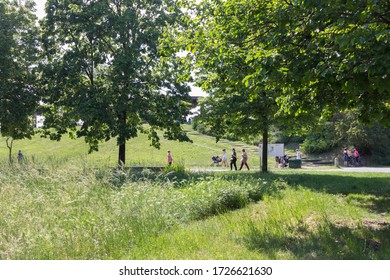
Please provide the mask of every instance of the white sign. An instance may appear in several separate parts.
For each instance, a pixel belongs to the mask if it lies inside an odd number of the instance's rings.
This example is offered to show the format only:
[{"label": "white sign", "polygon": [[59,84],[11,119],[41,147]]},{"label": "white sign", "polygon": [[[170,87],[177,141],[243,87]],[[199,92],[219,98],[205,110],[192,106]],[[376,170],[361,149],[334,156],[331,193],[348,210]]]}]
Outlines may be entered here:
[{"label": "white sign", "polygon": [[[284,156],[284,144],[268,144],[268,156]],[[262,144],[259,144],[259,152],[260,158],[262,155]]]}]

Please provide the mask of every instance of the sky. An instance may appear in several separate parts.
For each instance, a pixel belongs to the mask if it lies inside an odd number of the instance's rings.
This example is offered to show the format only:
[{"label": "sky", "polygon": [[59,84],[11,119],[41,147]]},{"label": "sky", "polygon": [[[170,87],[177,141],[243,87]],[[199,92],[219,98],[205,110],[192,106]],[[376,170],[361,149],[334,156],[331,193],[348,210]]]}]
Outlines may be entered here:
[{"label": "sky", "polygon": [[45,12],[44,14],[44,8],[46,0],[35,0],[36,3],[37,15],[40,19],[44,16]]}]

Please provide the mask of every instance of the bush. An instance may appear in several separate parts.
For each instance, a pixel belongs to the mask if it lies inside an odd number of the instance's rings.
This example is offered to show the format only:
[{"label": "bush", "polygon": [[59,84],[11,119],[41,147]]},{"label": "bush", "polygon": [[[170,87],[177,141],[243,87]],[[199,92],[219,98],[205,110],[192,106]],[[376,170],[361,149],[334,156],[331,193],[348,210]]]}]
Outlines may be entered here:
[{"label": "bush", "polygon": [[332,139],[328,139],[323,135],[322,135],[318,133],[316,134],[312,134],[308,136],[306,138],[301,146],[302,150],[306,153],[311,154],[318,154],[330,151],[333,147],[333,143]]},{"label": "bush", "polygon": [[261,200],[265,194],[274,194],[284,187],[284,185],[277,181],[273,182],[269,182],[265,180],[252,178],[248,180],[241,181],[237,179],[213,178],[206,178],[194,183],[189,189],[193,192],[197,192],[190,194],[192,198],[187,207],[190,216],[189,219],[193,220],[197,220],[229,211],[243,208],[251,202],[255,202]]},{"label": "bush", "polygon": [[211,212],[214,214],[228,212],[226,211],[239,209],[245,207],[249,202],[249,198],[247,194],[244,189],[236,188],[228,188],[226,189],[218,190],[216,194],[215,198],[212,202],[211,208]]}]

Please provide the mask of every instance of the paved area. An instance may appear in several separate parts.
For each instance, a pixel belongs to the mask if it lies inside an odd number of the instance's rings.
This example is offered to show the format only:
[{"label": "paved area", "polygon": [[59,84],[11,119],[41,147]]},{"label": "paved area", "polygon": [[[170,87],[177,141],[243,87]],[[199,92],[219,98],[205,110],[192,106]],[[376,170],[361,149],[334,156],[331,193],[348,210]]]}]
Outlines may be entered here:
[{"label": "paved area", "polygon": [[346,172],[386,172],[390,173],[390,167],[343,167],[339,169],[338,170]]}]

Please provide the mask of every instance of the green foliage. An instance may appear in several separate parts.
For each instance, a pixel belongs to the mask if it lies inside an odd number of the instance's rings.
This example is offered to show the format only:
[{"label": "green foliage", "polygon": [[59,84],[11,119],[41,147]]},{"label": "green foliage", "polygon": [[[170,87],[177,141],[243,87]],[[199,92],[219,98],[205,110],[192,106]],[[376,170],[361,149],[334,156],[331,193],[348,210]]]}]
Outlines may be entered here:
[{"label": "green foliage", "polygon": [[[259,134],[273,124],[281,123],[291,131],[299,131],[316,124],[319,119],[327,119],[335,113],[346,109],[357,108],[359,113],[357,117],[363,124],[378,121],[386,124],[390,121],[389,68],[388,20],[389,6],[386,1],[337,1],[330,4],[325,1],[255,1],[237,0],[224,2],[210,0],[194,3],[190,1],[188,27],[179,39],[179,44],[185,44],[186,50],[192,54],[198,83],[210,95],[202,107],[200,119],[216,134],[218,140],[228,131],[240,137]],[[320,140],[319,150],[324,150],[334,145],[316,135],[315,140]]]},{"label": "green foliage", "polygon": [[16,140],[26,138],[30,138],[34,133],[31,118],[35,112],[39,99],[39,93],[35,82],[36,78],[36,65],[38,58],[37,54],[39,45],[37,41],[39,36],[38,29],[35,23],[36,17],[33,11],[34,7],[34,3],[30,1],[23,2],[5,1],[0,1],[0,16],[1,20],[0,29],[0,116],[1,132],[2,136],[11,138]]},{"label": "green foliage", "polygon": [[319,133],[315,134],[312,134],[308,135],[301,146],[303,151],[306,153],[313,154],[319,154],[329,152],[333,147],[333,146],[329,139],[328,139],[323,135]]},{"label": "green foliage", "polygon": [[[147,134],[151,143],[155,148],[160,148],[160,138],[156,130],[164,130],[164,137],[171,140],[190,141],[181,128],[183,117],[188,112],[189,88],[186,84],[189,75],[184,73],[181,58],[176,56],[175,51],[162,43],[165,32],[169,30],[181,13],[173,1],[117,1],[114,5],[111,1],[75,2],[69,5],[68,1],[53,1],[49,0],[43,25],[44,30],[43,41],[45,60],[42,64],[42,83],[46,86],[45,104],[43,108],[46,118],[45,122],[46,126],[45,135],[57,140],[70,130],[75,131],[75,122],[81,118],[84,123],[76,132],[77,137],[83,137],[89,145],[91,151],[97,150],[101,142],[116,138],[119,147],[118,160],[119,165],[125,163],[125,142],[141,133]],[[145,129],[145,123],[150,125]]]},{"label": "green foliage", "polygon": [[374,123],[369,125],[362,123],[359,119],[359,110],[348,110],[344,112],[335,114],[326,122],[318,124],[311,132],[307,133],[301,146],[305,153],[316,154],[332,152],[337,148],[337,153],[341,154],[342,148],[346,147],[349,149],[357,148],[360,154],[363,156],[366,163],[387,165],[390,164],[389,156],[387,151],[390,144],[390,128],[382,125],[381,123]]},{"label": "green foliage", "polygon": [[[216,137],[219,141],[221,137],[221,135],[217,134],[219,133],[214,131],[212,126],[206,125],[208,124],[203,121],[198,118],[200,117],[195,117],[192,122],[191,124],[192,128],[202,134],[208,135],[211,136]],[[233,141],[237,141],[241,138],[227,131],[223,133],[223,138],[226,139]],[[244,141],[247,139],[241,139]],[[256,144],[256,143],[254,145],[258,146]],[[254,143],[249,143],[252,144]]]},{"label": "green foliage", "polygon": [[385,66],[389,63],[387,54],[389,50],[388,42],[388,17],[389,7],[385,1],[334,1],[331,5],[327,2],[313,1],[298,1],[292,2],[276,1],[275,9],[270,9],[269,13],[260,14],[256,20],[261,25],[261,19],[270,18],[279,23],[263,40],[271,40],[270,44],[278,53],[281,64],[274,64],[280,75],[281,83],[275,80],[286,92],[280,100],[280,106],[287,109],[292,116],[314,110],[317,114],[333,112],[346,108],[359,108],[359,119],[364,122],[381,121],[388,124],[389,110],[389,69]]},{"label": "green foliage", "polygon": [[335,132],[334,123],[326,122],[327,123],[320,124],[311,132],[307,135],[301,147],[305,153],[313,154],[317,154],[324,153],[328,152],[338,145],[340,145],[340,136]]}]

